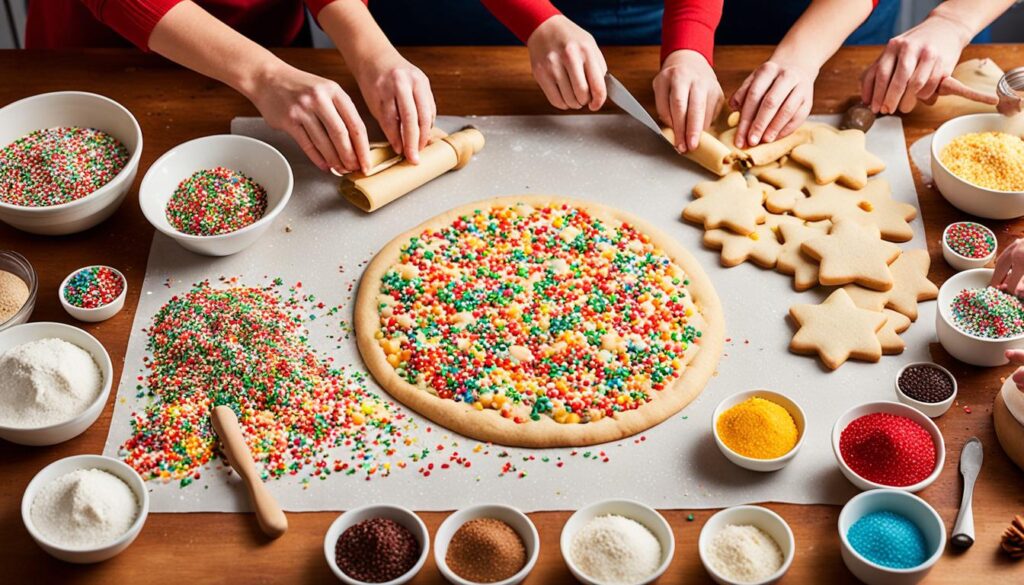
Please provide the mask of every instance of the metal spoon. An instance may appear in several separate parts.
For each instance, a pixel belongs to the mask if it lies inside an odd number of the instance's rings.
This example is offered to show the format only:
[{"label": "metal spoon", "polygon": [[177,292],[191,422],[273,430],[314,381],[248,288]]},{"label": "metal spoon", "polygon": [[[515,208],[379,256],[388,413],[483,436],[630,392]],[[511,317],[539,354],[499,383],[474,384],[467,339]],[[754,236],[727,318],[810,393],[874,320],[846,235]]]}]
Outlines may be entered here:
[{"label": "metal spoon", "polygon": [[976,437],[972,437],[965,442],[961,452],[960,461],[960,471],[963,477],[964,484],[962,500],[958,514],[952,530],[951,543],[955,548],[968,549],[974,542],[975,536],[972,507],[972,499],[975,482],[982,466],[983,458],[983,450],[981,441]]}]

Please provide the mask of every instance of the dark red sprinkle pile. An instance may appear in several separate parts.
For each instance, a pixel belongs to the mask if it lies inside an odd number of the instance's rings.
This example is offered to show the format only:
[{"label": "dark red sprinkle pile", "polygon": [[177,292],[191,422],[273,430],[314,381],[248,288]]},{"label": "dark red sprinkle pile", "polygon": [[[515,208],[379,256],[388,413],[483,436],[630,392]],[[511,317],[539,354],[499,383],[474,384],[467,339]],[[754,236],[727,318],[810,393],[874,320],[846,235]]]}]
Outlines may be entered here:
[{"label": "dark red sprinkle pile", "polygon": [[937,368],[925,365],[915,365],[907,368],[902,372],[898,380],[898,386],[901,392],[913,400],[926,403],[939,403],[949,398],[954,393],[954,384],[950,376]]},{"label": "dark red sprinkle pile", "polygon": [[378,583],[390,581],[407,573],[416,563],[420,555],[420,545],[412,533],[405,527],[392,520],[383,518],[372,518],[358,523],[346,529],[338,539],[335,549],[337,566],[349,577],[366,583]]},{"label": "dark red sprinkle pile", "polygon": [[844,462],[857,474],[867,480],[887,486],[902,487],[915,484],[927,478],[935,468],[937,457],[935,444],[929,432],[919,424],[907,417],[885,413],[873,413],[853,420],[843,431],[840,438],[840,451]]}]

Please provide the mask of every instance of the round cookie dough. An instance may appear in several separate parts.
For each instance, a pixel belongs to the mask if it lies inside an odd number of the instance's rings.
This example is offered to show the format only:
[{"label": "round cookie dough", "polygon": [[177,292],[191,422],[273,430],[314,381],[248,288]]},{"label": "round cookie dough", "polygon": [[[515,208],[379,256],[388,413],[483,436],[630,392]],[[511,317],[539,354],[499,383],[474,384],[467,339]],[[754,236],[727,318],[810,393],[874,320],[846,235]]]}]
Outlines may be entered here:
[{"label": "round cookie dough", "polygon": [[647,430],[677,413],[701,392],[718,363],[724,339],[724,320],[718,295],[700,265],[681,245],[638,218],[602,205],[548,196],[511,196],[477,202],[448,211],[395,238],[378,253],[361,278],[355,311],[355,326],[359,350],[375,380],[393,397],[436,423],[477,440],[531,448],[590,445],[617,440]]}]

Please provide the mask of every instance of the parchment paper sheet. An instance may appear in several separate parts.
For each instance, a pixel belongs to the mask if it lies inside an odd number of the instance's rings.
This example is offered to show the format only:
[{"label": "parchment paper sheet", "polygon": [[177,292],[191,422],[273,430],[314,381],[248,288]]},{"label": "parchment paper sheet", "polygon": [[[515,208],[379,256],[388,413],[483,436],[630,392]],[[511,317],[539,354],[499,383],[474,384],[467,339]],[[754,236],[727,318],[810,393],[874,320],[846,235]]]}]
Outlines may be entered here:
[{"label": "parchment paper sheet", "polygon": [[[267,483],[286,510],[341,510],[372,502],[399,503],[418,510],[449,510],[474,502],[507,502],[528,511],[576,508],[602,498],[630,497],[660,508],[706,508],[753,502],[842,503],[855,492],[836,467],[830,443],[830,430],[839,413],[859,402],[894,399],[894,375],[903,364],[928,358],[927,346],[934,338],[934,302],[923,303],[918,321],[904,334],[908,351],[875,364],[849,362],[834,373],[826,373],[815,359],[790,354],[786,349],[793,330],[785,318],[791,304],[820,301],[822,291],[793,292],[789,277],[748,264],[729,269],[720,268],[717,253],[701,246],[702,230],[678,219],[694,185],[712,176],[677,155],[662,140],[624,115],[440,118],[439,125],[450,131],[472,122],[485,133],[487,146],[466,169],[445,175],[368,217],[338,195],[338,179],[315,169],[286,137],[269,130],[260,119],[235,119],[231,131],[267,140],[287,155],[295,172],[295,194],[269,234],[247,251],[217,260],[189,253],[158,232],[154,237],[105,453],[113,457],[129,433],[129,415],[144,404],[134,396],[147,336],[141,331],[163,303],[202,279],[238,275],[247,284],[262,284],[266,275],[304,284],[302,289],[333,305],[346,301],[348,285],[360,276],[358,266],[395,235],[448,208],[493,196],[522,193],[556,194],[613,205],[645,218],[691,249],[709,273],[724,304],[729,338],[718,372],[700,397],[680,414],[644,434],[645,441],[628,440],[591,449],[533,451],[508,448],[508,457],[471,452],[476,443],[435,427],[431,434],[420,428],[425,445],[442,443],[473,461],[470,469],[437,470],[426,479],[412,465],[385,478],[333,475],[304,488],[296,477]],[[711,434],[711,414],[718,402],[734,392],[759,387],[785,392],[800,403],[809,417],[803,449],[789,466],[773,474],[757,474],[733,466],[718,452]],[[151,482],[153,512],[239,511],[247,508],[242,487],[219,467],[211,467],[190,487]],[[899,118],[880,118],[868,136],[868,148],[885,160],[895,199],[918,205]],[[312,343],[339,362],[362,368],[353,338],[336,350],[325,318],[312,328]],[[916,219],[910,248],[925,247],[921,219]],[[498,474],[507,461],[528,474]],[[582,456],[605,451],[607,464]],[[346,302],[343,318],[351,319],[352,302]],[[561,469],[541,458],[566,461]]]}]

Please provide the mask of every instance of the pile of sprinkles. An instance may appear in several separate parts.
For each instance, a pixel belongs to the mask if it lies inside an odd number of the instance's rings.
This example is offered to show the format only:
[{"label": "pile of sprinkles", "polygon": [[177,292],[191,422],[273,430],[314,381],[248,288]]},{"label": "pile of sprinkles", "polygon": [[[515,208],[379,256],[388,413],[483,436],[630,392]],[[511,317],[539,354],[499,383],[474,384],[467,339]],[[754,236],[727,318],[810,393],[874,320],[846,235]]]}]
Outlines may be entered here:
[{"label": "pile of sprinkles", "polygon": [[85,197],[111,181],[124,167],[130,157],[128,149],[111,135],[97,129],[77,127],[56,127],[33,131],[0,150],[0,200],[8,204],[27,207],[44,207],[68,203]]},{"label": "pile of sprinkles", "polygon": [[907,417],[885,413],[872,413],[853,420],[842,432],[840,438],[840,451],[843,461],[858,475],[874,483],[896,487],[905,487],[921,482],[935,470],[937,455],[935,444],[930,433],[918,423]]},{"label": "pile of sprinkles", "polygon": [[1024,331],[1024,304],[1015,296],[991,287],[966,289],[958,293],[951,304],[950,310],[954,325],[963,332],[980,337],[992,339],[999,339],[1021,335]]},{"label": "pile of sprinkles", "polygon": [[117,272],[107,266],[91,266],[77,271],[67,282],[62,292],[65,300],[73,306],[88,309],[98,308],[109,304],[118,298],[124,290],[125,284],[123,277]]},{"label": "pile of sprinkles", "polygon": [[997,244],[993,233],[983,226],[974,222],[958,222],[949,226],[945,232],[946,243],[956,253],[967,258],[978,259],[985,258],[994,252]]},{"label": "pile of sprinkles", "polygon": [[447,399],[467,403],[479,410],[494,409],[515,422],[525,423],[546,417],[565,424],[592,422],[640,407],[678,378],[698,348],[703,322],[688,290],[687,275],[647,237],[628,223],[607,222],[571,205],[535,208],[522,202],[477,210],[437,229],[429,229],[411,238],[401,250],[398,262],[384,274],[378,299],[380,329],[376,335],[389,363],[403,380]]},{"label": "pile of sprinkles", "polygon": [[180,183],[167,204],[166,213],[167,219],[174,228],[186,234],[204,236],[209,236],[230,233],[252,224],[262,218],[267,208],[267,193],[263,186],[242,173],[222,167],[197,171]]}]

